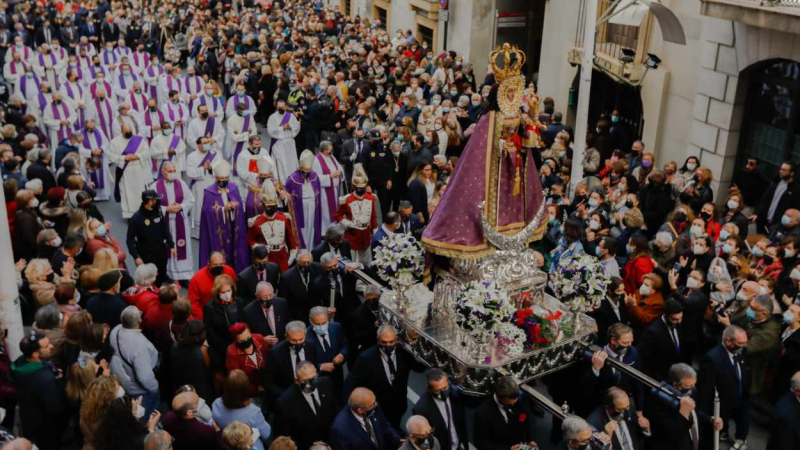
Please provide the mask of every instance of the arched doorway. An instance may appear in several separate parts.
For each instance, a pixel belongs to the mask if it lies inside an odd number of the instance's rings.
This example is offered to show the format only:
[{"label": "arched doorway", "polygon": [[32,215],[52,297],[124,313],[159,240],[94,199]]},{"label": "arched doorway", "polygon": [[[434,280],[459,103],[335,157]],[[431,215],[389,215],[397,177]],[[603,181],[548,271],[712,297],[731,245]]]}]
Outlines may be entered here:
[{"label": "arched doorway", "polygon": [[796,164],[800,161],[800,100],[800,62],[783,59],[775,59],[761,63],[747,71],[748,78],[745,111],[742,121],[742,137],[739,142],[736,167],[743,167],[747,158],[758,158],[761,174],[770,179],[777,175],[781,162],[789,160]]}]

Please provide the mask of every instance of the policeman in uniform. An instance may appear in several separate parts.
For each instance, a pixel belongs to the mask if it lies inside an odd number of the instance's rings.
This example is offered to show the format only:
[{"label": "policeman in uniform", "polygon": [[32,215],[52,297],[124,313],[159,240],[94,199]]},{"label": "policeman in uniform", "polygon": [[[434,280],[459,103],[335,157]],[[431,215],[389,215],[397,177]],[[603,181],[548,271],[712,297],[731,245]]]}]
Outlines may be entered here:
[{"label": "policeman in uniform", "polygon": [[169,228],[169,223],[163,216],[159,200],[163,197],[154,190],[146,190],[141,194],[142,202],[140,208],[132,216],[129,223],[126,240],[128,251],[135,261],[136,266],[146,263],[151,263],[157,266],[158,272],[156,282],[158,286],[169,280],[167,276],[167,265],[169,257],[167,248],[173,257],[177,257],[177,252]]}]

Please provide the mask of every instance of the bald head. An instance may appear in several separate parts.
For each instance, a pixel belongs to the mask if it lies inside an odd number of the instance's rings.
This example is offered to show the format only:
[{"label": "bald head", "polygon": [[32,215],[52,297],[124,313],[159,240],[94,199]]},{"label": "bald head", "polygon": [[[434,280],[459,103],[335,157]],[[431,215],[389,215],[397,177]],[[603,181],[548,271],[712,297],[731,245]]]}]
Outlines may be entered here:
[{"label": "bald head", "polygon": [[351,394],[348,401],[349,408],[363,416],[359,411],[364,411],[369,410],[375,406],[376,398],[373,392],[366,388],[361,387],[355,389]]},{"label": "bald head", "polygon": [[182,392],[175,396],[172,402],[172,409],[181,417],[185,419],[193,419],[196,411],[199,400],[198,395],[194,392]]},{"label": "bald head", "polygon": [[759,283],[755,281],[746,281],[743,285],[741,289],[746,294],[748,301],[753,299],[759,295],[761,287]]},{"label": "bald head", "polygon": [[426,435],[431,431],[431,427],[428,421],[424,416],[419,415],[415,415],[410,417],[407,421],[407,430],[410,435]]}]

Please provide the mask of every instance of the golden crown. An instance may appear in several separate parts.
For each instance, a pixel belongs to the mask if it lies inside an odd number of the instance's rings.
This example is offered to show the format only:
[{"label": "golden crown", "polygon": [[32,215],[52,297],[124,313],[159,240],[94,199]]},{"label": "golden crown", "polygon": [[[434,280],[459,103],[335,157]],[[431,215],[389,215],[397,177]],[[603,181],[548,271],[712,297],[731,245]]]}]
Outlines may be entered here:
[{"label": "golden crown", "polygon": [[[492,70],[498,83],[504,80],[521,74],[521,69],[526,60],[525,53],[515,46],[505,43],[490,53],[490,58]],[[503,55],[503,67],[498,66],[498,58]],[[512,56],[514,57],[512,63]]]}]

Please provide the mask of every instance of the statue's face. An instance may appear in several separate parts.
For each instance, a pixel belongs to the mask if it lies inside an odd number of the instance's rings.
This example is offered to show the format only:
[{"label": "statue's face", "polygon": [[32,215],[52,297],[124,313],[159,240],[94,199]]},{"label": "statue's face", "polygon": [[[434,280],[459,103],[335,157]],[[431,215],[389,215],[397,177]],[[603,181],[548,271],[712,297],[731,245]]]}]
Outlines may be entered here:
[{"label": "statue's face", "polygon": [[517,88],[515,87],[509,87],[506,91],[506,96],[508,101],[513,101],[515,97],[517,92]]}]

